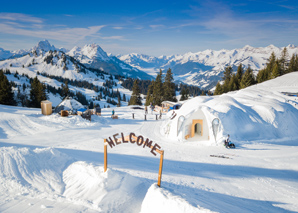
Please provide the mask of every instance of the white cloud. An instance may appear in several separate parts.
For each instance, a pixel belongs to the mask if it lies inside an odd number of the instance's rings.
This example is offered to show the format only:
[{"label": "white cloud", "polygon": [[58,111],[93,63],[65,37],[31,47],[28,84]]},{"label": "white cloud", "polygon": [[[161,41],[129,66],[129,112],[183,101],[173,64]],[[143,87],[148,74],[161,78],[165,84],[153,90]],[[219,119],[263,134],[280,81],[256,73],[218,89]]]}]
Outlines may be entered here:
[{"label": "white cloud", "polygon": [[156,29],[163,28],[165,26],[163,25],[149,25],[152,29]]},{"label": "white cloud", "polygon": [[115,29],[120,30],[125,28],[122,27],[113,27],[113,29]]},{"label": "white cloud", "polygon": [[71,28],[57,29],[43,30],[38,28],[30,29],[26,29],[20,28],[16,26],[7,24],[8,23],[0,23],[1,34],[2,33],[25,36],[41,38],[45,38],[52,39],[69,43],[74,43],[84,39],[88,36],[92,36],[97,34],[105,25],[96,26],[92,26],[85,28]]},{"label": "white cloud", "polygon": [[13,21],[18,21],[25,22],[36,23],[40,24],[43,23],[43,19],[30,16],[30,15],[19,13],[0,13],[0,19],[3,19]]},{"label": "white cloud", "polygon": [[101,37],[100,35],[101,40],[102,39],[109,40],[107,39],[116,40],[127,40],[122,36],[109,36]]}]

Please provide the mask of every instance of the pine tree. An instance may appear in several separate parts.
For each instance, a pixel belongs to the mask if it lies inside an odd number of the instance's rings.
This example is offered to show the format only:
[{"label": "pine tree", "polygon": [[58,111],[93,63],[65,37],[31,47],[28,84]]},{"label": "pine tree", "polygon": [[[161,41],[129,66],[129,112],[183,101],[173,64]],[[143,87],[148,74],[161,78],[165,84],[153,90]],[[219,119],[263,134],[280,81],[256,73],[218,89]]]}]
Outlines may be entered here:
[{"label": "pine tree", "polygon": [[223,89],[220,83],[221,82],[218,82],[215,89],[214,94],[215,95],[219,95],[223,94]]},{"label": "pine tree", "polygon": [[145,105],[147,106],[151,104],[149,103],[153,103],[153,94],[154,82],[152,79],[151,83],[148,88],[146,99]]},{"label": "pine tree", "polygon": [[180,100],[181,101],[187,100],[189,97],[189,90],[187,86],[180,84],[181,91],[180,92],[181,95]]},{"label": "pine tree", "polygon": [[223,78],[222,78],[224,81],[223,88],[223,92],[225,93],[230,91],[229,84],[232,77],[232,74],[233,70],[231,66],[227,66],[225,69]]},{"label": "pine tree", "polygon": [[238,82],[238,80],[235,74],[233,74],[231,79],[229,83],[229,87],[228,85],[229,89],[229,91],[233,91],[238,90],[237,84]]},{"label": "pine tree", "polygon": [[182,87],[181,91],[180,95],[181,93],[180,101],[188,100],[187,99],[186,89],[184,87],[183,89]]},{"label": "pine tree", "polygon": [[225,69],[224,74],[223,72],[224,75],[222,79],[225,81],[227,80],[229,82],[232,76],[232,74],[233,70],[231,66],[227,66]]},{"label": "pine tree", "polygon": [[240,83],[240,89],[242,89],[252,85],[255,84],[255,81],[252,69],[251,70],[250,65],[245,72],[242,79]]},{"label": "pine tree", "polygon": [[173,79],[173,75],[170,68],[167,71],[165,78],[165,81],[163,85],[164,85],[164,95],[163,99],[169,101],[177,101],[175,95],[175,84],[173,83],[174,77]]},{"label": "pine tree", "polygon": [[275,65],[274,66],[271,74],[271,78],[275,78],[281,76],[282,74],[282,69],[280,64],[279,61],[276,61]]},{"label": "pine tree", "polygon": [[16,105],[16,101],[14,99],[14,94],[12,90],[12,86],[9,82],[7,78],[4,74],[2,70],[0,70],[0,104],[9,105]]},{"label": "pine tree", "polygon": [[266,67],[265,69],[260,70],[257,75],[257,82],[260,83],[265,81],[268,80],[267,71]]},{"label": "pine tree", "polygon": [[293,54],[290,60],[288,71],[289,72],[298,71],[298,55],[294,54]]},{"label": "pine tree", "polygon": [[266,68],[265,77],[267,77],[266,81],[267,80],[271,79],[273,69],[276,62],[276,57],[274,53],[275,52],[272,52],[270,58],[269,56],[268,62]]},{"label": "pine tree", "polygon": [[121,98],[119,94],[118,96],[118,100],[117,107],[121,107]]},{"label": "pine tree", "polygon": [[158,75],[157,75],[154,83],[153,92],[153,103],[154,105],[158,105],[160,106],[162,101],[164,100],[163,97],[164,93],[163,92],[163,80],[162,71],[160,68],[160,71]]},{"label": "pine tree", "polygon": [[289,56],[288,52],[286,47],[284,47],[283,52],[282,50],[280,61],[279,59],[280,65],[280,72],[281,72],[280,74],[282,75],[286,73],[287,73],[287,63]]},{"label": "pine tree", "polygon": [[240,66],[239,64],[236,75],[236,82],[237,90],[240,89],[240,83],[244,72],[242,64],[240,62]]},{"label": "pine tree", "polygon": [[94,104],[92,100],[89,105],[89,109],[93,109],[94,108]]},{"label": "pine tree", "polygon": [[30,97],[30,105],[31,107],[40,108],[40,103],[42,100],[46,100],[47,98],[46,92],[46,88],[44,84],[40,83],[40,82],[36,76],[33,80],[31,84]]},{"label": "pine tree", "polygon": [[129,103],[129,105],[142,105],[142,101],[141,101],[142,99],[140,95],[140,89],[138,85],[138,81],[136,80],[135,79],[133,86],[132,93]]},{"label": "pine tree", "polygon": [[69,91],[68,82],[67,80],[64,85],[63,83],[61,86],[61,96],[63,99],[67,97],[69,95]]}]

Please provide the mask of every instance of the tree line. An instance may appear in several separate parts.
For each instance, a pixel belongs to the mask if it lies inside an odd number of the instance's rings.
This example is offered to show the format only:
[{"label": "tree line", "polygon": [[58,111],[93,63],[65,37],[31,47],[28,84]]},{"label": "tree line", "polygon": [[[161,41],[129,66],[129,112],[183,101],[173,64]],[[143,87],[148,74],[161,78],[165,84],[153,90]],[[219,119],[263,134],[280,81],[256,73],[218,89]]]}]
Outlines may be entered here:
[{"label": "tree line", "polygon": [[224,72],[224,76],[222,77],[223,83],[218,82],[214,91],[214,95],[218,95],[229,92],[229,91],[233,91],[245,88],[249,86],[269,80],[294,71],[298,71],[298,58],[297,54],[293,54],[289,62],[288,60],[289,56],[288,55],[287,48],[285,47],[282,52],[280,58],[277,58],[274,52],[272,52],[264,69],[260,69],[256,77],[253,73],[253,71],[249,65],[245,72],[243,66],[241,62],[237,69],[237,73],[233,73],[233,70],[231,66],[227,66]]},{"label": "tree line", "polygon": [[[156,77],[156,79],[151,81],[148,87],[147,92],[146,101],[145,105],[147,106],[152,103],[154,105],[161,105],[162,101],[166,100],[169,101],[177,102],[176,95],[175,85],[173,81],[173,75],[171,69],[169,68],[166,73],[165,78],[163,78],[162,70],[160,70]],[[142,105],[142,99],[140,95],[141,93],[139,85],[139,80],[135,79],[133,84],[132,93],[129,103],[129,105]]]}]

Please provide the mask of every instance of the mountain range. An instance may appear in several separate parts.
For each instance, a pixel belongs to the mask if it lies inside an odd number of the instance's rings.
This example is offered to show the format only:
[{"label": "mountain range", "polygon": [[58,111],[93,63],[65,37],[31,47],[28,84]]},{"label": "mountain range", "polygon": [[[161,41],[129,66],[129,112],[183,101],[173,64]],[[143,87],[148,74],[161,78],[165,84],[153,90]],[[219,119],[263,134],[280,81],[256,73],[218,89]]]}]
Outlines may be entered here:
[{"label": "mountain range", "polygon": [[[176,83],[182,82],[186,84],[198,86],[205,89],[211,89],[222,78],[225,67],[231,65],[235,72],[241,62],[245,69],[249,66],[253,69],[255,74],[265,66],[272,52],[279,58],[283,49],[272,45],[257,48],[247,45],[242,48],[230,50],[206,50],[201,52],[180,54],[168,56],[162,56],[158,57],[134,53],[123,55],[114,55],[106,53],[98,44],[88,44],[83,47],[75,47],[70,50],[63,48],[57,48],[45,40],[39,42],[36,46],[28,50],[23,50],[11,51],[0,48],[0,60],[5,60],[20,57],[32,52],[39,54],[44,54],[49,51],[58,51],[63,52],[68,56],[73,58],[88,68],[99,69],[111,74],[143,79],[153,79],[158,71],[161,69],[165,72],[170,67],[174,75],[174,79]],[[298,47],[293,45],[288,45],[287,47],[289,58],[294,54],[298,54]]]},{"label": "mountain range", "polygon": [[[137,54],[135,53],[123,55],[117,55],[118,58],[130,65],[141,70],[153,73],[158,71],[160,69],[165,70],[170,68],[174,74],[175,81],[182,82],[191,85],[195,85],[207,89],[211,88],[222,78],[225,67],[229,65],[232,66],[235,73],[240,63],[244,66],[245,70],[249,65],[257,75],[258,70],[263,69],[265,66],[272,52],[274,52],[277,57],[280,57],[283,47],[279,48],[272,45],[256,48],[247,45],[242,48],[230,50],[223,49],[218,51],[209,49],[204,51],[193,53],[190,52],[182,55],[177,55],[154,57],[142,54]],[[298,47],[293,45],[289,45],[286,47],[290,58],[294,54],[298,54]]]},{"label": "mountain range", "polygon": [[[135,68],[128,64],[120,60],[116,57],[111,55],[109,57],[107,54],[99,45],[95,44],[90,44],[83,47],[75,47],[70,50],[63,48],[57,48],[49,43],[50,42],[46,40],[40,41],[37,45],[27,50],[23,50],[11,51],[0,48],[0,61],[13,59],[15,58],[19,58],[28,54],[33,53],[37,55],[44,54],[50,51],[64,52],[68,56],[73,58],[88,68],[98,69],[104,71],[113,75],[119,75],[127,77],[131,77],[143,79],[153,79],[153,77],[145,72]],[[40,70],[41,72],[44,70]]]}]

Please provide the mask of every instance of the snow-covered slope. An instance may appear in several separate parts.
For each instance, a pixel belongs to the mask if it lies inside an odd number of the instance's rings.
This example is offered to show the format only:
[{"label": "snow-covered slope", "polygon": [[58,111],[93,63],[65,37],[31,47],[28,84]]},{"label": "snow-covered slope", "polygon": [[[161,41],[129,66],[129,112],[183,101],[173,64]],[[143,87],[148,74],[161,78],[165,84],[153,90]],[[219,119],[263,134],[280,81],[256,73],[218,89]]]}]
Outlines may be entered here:
[{"label": "snow-covered slope", "polygon": [[42,40],[44,41],[39,41],[37,45],[28,50],[24,50],[24,49],[9,51],[10,50],[5,50],[2,48],[0,48],[0,60],[5,60],[11,58],[16,58],[21,57],[34,51],[40,54],[40,53],[44,53],[50,51],[50,50],[55,51],[53,50],[65,52],[68,51],[64,48],[57,48],[53,45],[50,44],[48,40]]},{"label": "snow-covered slope", "polygon": [[82,48],[76,46],[67,53],[68,55],[80,60],[80,62],[86,64],[90,64],[95,60],[109,61],[110,60],[107,54],[102,49],[99,45],[93,44],[89,44],[91,45],[86,45]]},{"label": "snow-covered slope", "polygon": [[[128,100],[132,92],[122,87],[120,82],[114,75],[112,80],[111,76],[107,73],[93,67],[89,63],[94,63],[94,60],[99,57],[98,54],[103,54],[100,60],[103,58],[112,62],[121,65],[121,61],[115,57],[110,57],[97,45],[86,45],[83,50],[78,52],[72,51],[74,55],[78,56],[78,59],[68,55],[45,40],[46,41],[40,41],[31,51],[25,55],[0,61],[0,69],[5,71],[9,81],[13,81],[20,89],[15,88],[16,97],[19,90],[20,91],[29,95],[29,89],[23,91],[20,87],[24,85],[28,86],[30,85],[29,78],[38,77],[39,81],[57,89],[66,81],[68,81],[68,85],[71,92],[75,94],[79,92],[86,96],[87,100],[98,104],[102,107],[107,106],[111,106],[111,102],[107,100],[111,97],[112,91],[111,86],[106,86],[106,81],[113,81],[113,89],[120,92],[121,98],[125,95]],[[57,106],[61,101],[60,95],[55,93],[49,93],[49,99],[53,102],[53,106]],[[139,70],[131,71],[125,70],[128,72],[122,72],[121,75],[130,76],[135,77],[139,76],[141,78],[145,72],[139,72],[139,74],[134,74]],[[99,102],[95,99],[104,91],[105,87],[109,87],[110,94],[106,94]],[[112,97],[115,105],[118,101],[117,97]],[[86,65],[80,62],[80,60],[85,60]],[[123,101],[122,105],[126,105],[128,102]],[[84,54],[89,56],[87,61],[87,58]],[[7,74],[8,70],[11,74]],[[84,82],[90,83],[88,85]]]},{"label": "snow-covered slope", "polygon": [[[251,135],[239,131],[240,139],[236,141],[237,133],[231,135],[231,139],[236,145],[236,149],[226,149],[223,145],[211,146],[210,141],[190,141],[183,143],[173,136],[172,140],[159,132],[163,127],[163,121],[167,121],[167,115],[163,115],[161,120],[156,120],[156,115],[149,113],[144,121],[144,110],[134,109],[129,106],[114,108],[119,119],[111,119],[111,109],[102,109],[101,116],[92,115],[91,122],[83,119],[79,116],[62,117],[57,114],[43,116],[40,109],[33,109],[0,105],[0,212],[121,212],[171,212],[175,213],[204,212],[229,212],[233,213],[244,212],[297,212],[298,182],[298,147],[296,135],[297,119],[296,97],[283,96],[279,91],[294,91],[297,87],[297,73],[292,73],[268,82],[237,92],[215,97],[188,100],[181,109],[181,113],[187,114],[187,109],[193,109],[198,106],[189,106],[199,103],[211,113],[218,114],[224,123],[224,131],[235,130],[235,118],[239,130],[246,124],[256,125],[255,133],[262,133],[256,141]],[[131,142],[117,144],[112,148],[108,145],[108,171],[103,173],[104,153],[104,138],[121,137],[121,132],[125,135],[133,134],[152,140],[152,144],[158,144],[164,152],[164,157],[161,188],[156,186],[160,159],[152,154],[150,149]],[[268,118],[268,122],[253,121],[258,114]],[[280,134],[271,135],[265,131],[273,131],[273,125]],[[251,112],[261,106],[257,113]]]},{"label": "snow-covered slope", "polygon": [[115,57],[111,55],[109,57],[107,54],[99,45],[95,44],[88,44],[90,45],[86,45],[82,48],[78,47],[75,47],[68,52],[67,53],[68,55],[73,57],[79,61],[81,63],[91,68],[94,68],[103,70],[106,72],[116,75],[120,75],[130,77],[137,77],[143,79],[152,79],[152,77],[146,73],[139,70],[129,65]]},{"label": "snow-covered slope", "polygon": [[[256,71],[262,69],[273,51],[278,58],[280,56],[283,48],[279,48],[272,45],[256,48],[246,45],[245,47],[231,50],[227,50],[223,49],[218,51],[213,50],[209,50],[193,53],[190,52],[182,55],[178,55],[154,57],[138,54],[118,55],[117,57],[132,66],[145,71],[151,68],[155,70],[171,68],[175,75],[174,77],[176,81],[181,81],[187,84],[199,85],[201,87],[209,87],[214,85],[221,77],[225,67],[230,65],[236,70],[241,62],[246,69],[250,65],[252,69]],[[298,54],[298,47],[288,44],[287,49],[290,57],[293,53]]]},{"label": "snow-covered slope", "polygon": [[84,46],[83,48],[79,47],[74,47],[69,51],[64,48],[57,48],[53,45],[50,44],[48,40],[42,40],[44,41],[39,41],[37,45],[32,48],[28,50],[24,50],[10,51],[0,48],[0,60],[10,60],[10,59],[23,57],[23,56],[28,54],[43,55],[50,51],[55,52],[53,51],[65,53],[70,57],[75,59],[82,64],[90,68],[99,69],[108,73],[115,75],[120,75],[128,77],[138,78],[143,79],[153,79],[153,77],[145,72],[131,66],[120,60],[116,56],[108,55],[98,44],[89,44]]},{"label": "snow-covered slope", "polygon": [[[173,119],[166,120],[163,127],[162,132],[167,137],[174,139],[178,138],[182,141],[187,141],[185,138],[185,132],[189,127],[183,125],[182,130],[177,133],[177,128],[179,117],[184,116],[185,120],[190,117],[198,110],[202,110],[207,118],[209,132],[213,132],[211,123],[214,118],[219,118],[220,122],[220,131],[216,138],[210,136],[210,143],[221,144],[223,140],[228,134],[232,135],[233,139],[237,141],[245,139],[250,141],[261,140],[285,140],[298,138],[298,133],[296,129],[298,125],[298,98],[283,94],[282,92],[293,92],[297,93],[298,89],[298,72],[293,72],[257,85],[252,86],[238,91],[232,92],[218,96],[206,97],[196,97],[184,103],[180,110],[177,111],[177,116]],[[170,125],[170,131],[167,130]]]}]

